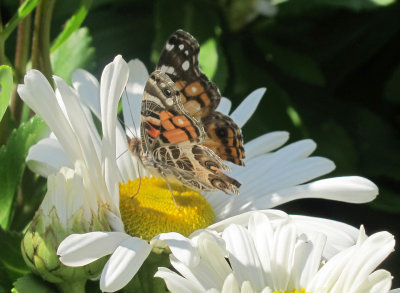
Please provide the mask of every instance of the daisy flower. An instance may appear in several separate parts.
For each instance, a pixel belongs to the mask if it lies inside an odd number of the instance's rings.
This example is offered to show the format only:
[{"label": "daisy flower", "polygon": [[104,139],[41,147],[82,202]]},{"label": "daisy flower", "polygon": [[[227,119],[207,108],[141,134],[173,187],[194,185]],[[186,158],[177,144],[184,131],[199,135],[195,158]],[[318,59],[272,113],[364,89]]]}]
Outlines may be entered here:
[{"label": "daisy flower", "polygon": [[[169,258],[176,272],[164,267],[159,268],[155,276],[164,279],[169,290],[174,293],[185,292],[255,292],[270,293],[274,292],[321,293],[336,293],[398,292],[398,289],[390,291],[392,278],[388,271],[376,268],[394,249],[395,241],[393,235],[387,232],[379,232],[367,237],[362,226],[359,231],[356,243],[334,255],[329,257],[326,252],[332,245],[342,242],[343,231],[336,235],[342,228],[352,230],[346,224],[317,218],[282,215],[278,217],[270,211],[251,212],[245,225],[233,224],[234,220],[227,226],[214,225],[220,233],[213,233],[209,231],[202,231],[190,239],[192,245],[195,249],[192,258],[197,260],[189,265],[182,261],[181,251],[173,251]],[[310,225],[319,229],[310,230]]]},{"label": "daisy flower", "polygon": [[[221,192],[199,193],[179,185],[172,185],[175,198],[180,208],[176,208],[167,185],[164,181],[153,177],[143,179],[139,188],[138,176],[149,175],[128,151],[127,136],[139,135],[141,99],[148,73],[144,65],[138,59],[127,63],[119,55],[103,71],[100,83],[88,72],[79,69],[73,76],[73,88],[69,87],[59,77],[54,77],[58,89],[53,91],[45,78],[37,71],[32,70],[25,76],[25,84],[19,87],[20,97],[49,125],[54,134],[31,148],[27,160],[30,167],[45,177],[64,166],[71,166],[80,157],[94,174],[88,174],[94,189],[105,186],[104,199],[112,208],[114,214],[110,218],[114,232],[96,232],[68,237],[59,247],[58,252],[63,263],[73,266],[85,265],[105,255],[112,254],[102,274],[100,281],[102,290],[114,291],[123,287],[133,277],[149,254],[152,247],[148,242],[162,232],[174,231],[182,234],[172,235],[179,238],[229,217],[253,210],[271,208],[291,200],[310,197],[361,203],[373,200],[379,191],[370,180],[356,176],[325,179],[307,183],[316,178],[332,171],[335,167],[333,161],[320,157],[309,157],[317,146],[311,139],[303,140],[281,147],[288,139],[288,132],[280,131],[265,134],[245,144],[246,154],[246,168],[234,165],[229,175],[241,182],[240,195],[236,197],[228,196]],[[255,111],[266,89],[257,89],[248,96],[230,115],[239,127],[243,126]],[[229,116],[232,102],[223,98],[217,110]],[[122,95],[124,127],[117,121],[117,107]],[[102,122],[102,139],[98,133],[95,126],[96,119]],[[172,250],[175,242],[167,243]],[[155,245],[160,245],[159,241],[150,241]],[[138,189],[139,193],[132,198]]]}]

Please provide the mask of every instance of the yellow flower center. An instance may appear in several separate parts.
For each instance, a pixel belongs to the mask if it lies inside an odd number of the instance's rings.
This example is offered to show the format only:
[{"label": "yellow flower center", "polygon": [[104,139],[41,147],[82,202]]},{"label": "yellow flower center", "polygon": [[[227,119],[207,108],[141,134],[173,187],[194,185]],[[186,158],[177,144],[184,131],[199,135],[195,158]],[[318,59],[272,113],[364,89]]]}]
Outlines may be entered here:
[{"label": "yellow flower center", "polygon": [[307,291],[303,288],[300,290],[294,289],[291,291],[273,291],[273,293],[307,293]]},{"label": "yellow flower center", "polygon": [[139,186],[139,179],[123,184],[119,183],[120,193],[120,210],[126,233],[133,236],[148,240],[161,233],[170,232],[177,232],[183,235],[188,236],[196,230],[204,228],[215,222],[215,216],[210,204],[201,194],[186,187],[178,184],[171,183],[175,204],[167,184],[163,179],[153,177],[151,178],[143,177]]}]

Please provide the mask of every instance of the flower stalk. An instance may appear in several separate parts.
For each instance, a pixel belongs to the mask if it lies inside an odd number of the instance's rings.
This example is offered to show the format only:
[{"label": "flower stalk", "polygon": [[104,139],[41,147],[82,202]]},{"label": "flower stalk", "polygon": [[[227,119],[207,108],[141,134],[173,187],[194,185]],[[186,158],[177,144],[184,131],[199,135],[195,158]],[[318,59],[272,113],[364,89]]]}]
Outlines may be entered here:
[{"label": "flower stalk", "polygon": [[[16,49],[14,66],[15,74],[15,84],[23,83],[23,78],[26,72],[26,65],[28,60],[29,52],[30,40],[31,18],[31,14],[29,14],[19,23],[18,27]],[[10,105],[10,109],[13,116],[16,122],[19,123],[21,120],[21,116],[23,105],[22,101],[18,95],[17,91],[15,86],[12,96]],[[21,0],[20,2],[21,6],[26,0]]]},{"label": "flower stalk", "polygon": [[34,23],[34,28],[32,44],[32,68],[40,70],[52,84],[52,71],[50,57],[50,32],[51,18],[55,2],[55,0],[42,0],[39,4],[36,9],[36,13]]}]

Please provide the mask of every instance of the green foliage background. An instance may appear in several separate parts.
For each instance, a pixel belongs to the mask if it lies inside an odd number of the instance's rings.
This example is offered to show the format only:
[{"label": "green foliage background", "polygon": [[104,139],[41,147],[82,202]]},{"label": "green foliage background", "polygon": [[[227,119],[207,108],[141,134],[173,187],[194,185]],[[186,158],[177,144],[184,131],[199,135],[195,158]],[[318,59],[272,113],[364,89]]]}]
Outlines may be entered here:
[{"label": "green foliage background", "polygon": [[[82,25],[85,29],[77,31],[52,55],[53,71],[68,80],[72,71],[78,66],[86,68],[99,77],[104,66],[120,53],[125,59],[140,58],[150,71],[154,68],[159,52],[170,34],[180,28],[189,32],[197,38],[203,49],[200,62],[205,72],[210,73],[224,95],[230,98],[235,106],[254,89],[264,86],[268,89],[256,113],[243,130],[246,141],[269,131],[285,130],[290,132],[292,142],[304,138],[311,138],[319,144],[315,154],[331,158],[338,168],[328,176],[359,175],[370,179],[378,185],[381,193],[374,202],[364,205],[357,205],[310,199],[287,204],[279,208],[291,213],[325,217],[346,222],[355,226],[365,225],[368,235],[385,229],[400,239],[400,61],[400,3],[391,1],[347,0],[288,0],[277,5],[278,13],[273,17],[258,16],[248,24],[242,19],[251,0],[159,0],[155,1],[135,0],[100,0],[94,1]],[[52,41],[60,34],[66,21],[79,10],[83,1],[57,1],[54,9],[51,29]],[[394,287],[400,287],[400,254],[396,252],[382,265],[394,275]],[[0,5],[3,22],[11,17],[17,9],[17,1],[3,0]],[[14,54],[15,32],[7,42],[7,55],[11,60]],[[20,230],[28,220],[14,224],[15,230]],[[0,288],[8,288],[7,282],[2,282]]]}]

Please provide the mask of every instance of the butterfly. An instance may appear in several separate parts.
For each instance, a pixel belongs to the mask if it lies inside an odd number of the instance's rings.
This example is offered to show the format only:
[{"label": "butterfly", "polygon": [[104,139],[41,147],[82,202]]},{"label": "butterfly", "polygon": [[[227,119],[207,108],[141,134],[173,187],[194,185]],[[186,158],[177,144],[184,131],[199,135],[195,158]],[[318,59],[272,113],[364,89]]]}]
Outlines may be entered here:
[{"label": "butterfly", "polygon": [[164,178],[168,181],[177,181],[190,188],[200,191],[214,191],[221,190],[228,194],[239,194],[240,183],[227,175],[222,171],[230,171],[224,160],[243,166],[245,155],[241,130],[232,119],[216,110],[221,98],[220,93],[216,85],[207,78],[201,71],[199,67],[198,58],[200,47],[196,39],[185,31],[179,30],[171,35],[161,53],[159,61],[155,71],[151,73],[145,85],[141,108],[141,139],[137,138],[130,140],[130,150],[153,175]]}]

